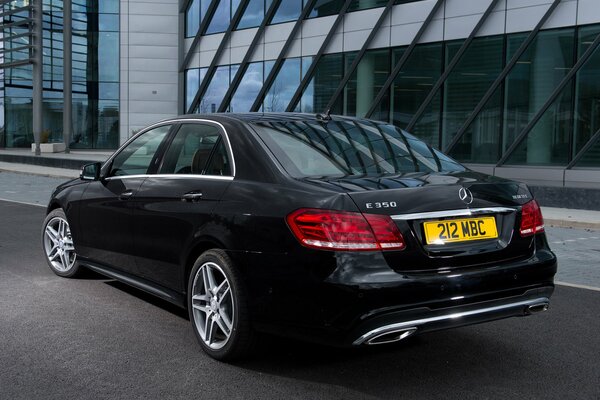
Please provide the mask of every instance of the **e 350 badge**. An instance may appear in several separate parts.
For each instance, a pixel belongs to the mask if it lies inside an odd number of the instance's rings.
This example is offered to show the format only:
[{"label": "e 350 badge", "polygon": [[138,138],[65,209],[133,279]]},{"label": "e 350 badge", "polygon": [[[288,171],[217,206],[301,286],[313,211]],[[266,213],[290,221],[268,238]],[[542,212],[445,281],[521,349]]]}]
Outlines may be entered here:
[{"label": "e 350 badge", "polygon": [[392,201],[393,202],[382,202],[366,203],[366,208],[368,209],[372,209],[391,208],[395,208],[397,207],[397,203]]}]

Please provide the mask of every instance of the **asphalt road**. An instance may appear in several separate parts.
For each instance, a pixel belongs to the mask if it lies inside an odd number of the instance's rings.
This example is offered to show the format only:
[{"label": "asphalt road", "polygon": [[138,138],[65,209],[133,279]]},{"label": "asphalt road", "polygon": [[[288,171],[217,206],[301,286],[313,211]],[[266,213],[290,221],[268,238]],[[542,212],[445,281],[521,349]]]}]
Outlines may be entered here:
[{"label": "asphalt road", "polygon": [[549,312],[525,318],[518,318],[419,336],[395,345],[352,350],[338,350],[268,337],[264,339],[259,353],[252,359],[233,365],[216,362],[203,354],[197,345],[185,312],[136,290],[93,274],[84,279],[69,280],[55,276],[45,264],[40,247],[40,230],[44,208],[0,201],[0,381],[0,399],[111,398],[156,398],[249,399],[267,398],[306,399],[363,399],[367,398],[444,399],[600,399],[600,292],[561,286],[557,287]]}]

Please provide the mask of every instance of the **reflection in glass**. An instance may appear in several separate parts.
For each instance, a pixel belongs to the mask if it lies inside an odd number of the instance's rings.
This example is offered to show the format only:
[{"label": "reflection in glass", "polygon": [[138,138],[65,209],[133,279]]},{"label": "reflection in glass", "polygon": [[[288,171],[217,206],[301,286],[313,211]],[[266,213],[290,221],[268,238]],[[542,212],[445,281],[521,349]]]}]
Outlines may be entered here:
[{"label": "reflection in glass", "polygon": [[186,14],[185,27],[186,37],[191,37],[195,36],[199,28],[200,22],[200,6],[201,0],[192,0],[189,6]]},{"label": "reflection in glass", "polygon": [[[444,105],[442,125],[442,148],[446,148],[454,136],[461,127],[501,72],[503,68],[502,50],[504,41],[502,36],[475,38],[446,81],[444,88]],[[461,142],[456,146],[453,155],[458,156],[461,161],[493,162],[498,160],[501,117],[501,93],[498,89],[495,95],[488,103],[486,108],[480,113],[478,118]],[[446,44],[446,66],[450,63],[464,42],[460,40]]]},{"label": "reflection in glass", "polygon": [[340,11],[344,3],[344,0],[318,0],[315,5],[309,14],[307,18],[319,17],[338,14]]},{"label": "reflection in glass", "polygon": [[[264,76],[263,73],[263,62],[257,62],[249,64],[245,73],[230,103],[230,112],[249,112],[259,92],[263,85]],[[232,76],[234,76],[234,72],[232,70]]]},{"label": "reflection in glass", "polygon": [[334,93],[343,75],[343,54],[338,53],[336,54],[329,54],[322,56],[317,65],[314,72],[313,77],[304,92],[301,99],[301,112],[316,113],[324,112],[328,102]]},{"label": "reflection in glass", "polygon": [[[264,17],[265,9],[265,0],[250,0],[250,1],[236,29],[244,29],[254,27],[258,27],[261,23]],[[236,2],[236,4],[239,0],[234,1]]]},{"label": "reflection in glass", "polygon": [[[573,157],[583,148],[588,141],[600,128],[600,53],[597,49],[590,58],[577,74],[576,87],[575,121],[574,144],[572,154]],[[596,26],[584,27],[580,29],[578,41],[578,56],[580,57],[588,48],[600,32],[600,27]]]},{"label": "reflection in glass", "polygon": [[230,78],[230,66],[219,66],[216,70],[212,79],[203,97],[200,102],[198,110],[199,113],[215,113],[223,98],[229,86]]},{"label": "reflection in glass", "polygon": [[[229,25],[231,16],[231,0],[221,0],[219,3],[206,32],[206,34],[220,33],[226,31]],[[203,0],[203,6],[205,3],[209,3],[209,0]]]},{"label": "reflection in glass", "polygon": [[[414,115],[427,96],[435,82],[439,79],[442,69],[442,44],[436,43],[420,45],[416,47],[406,62],[392,85],[392,103],[390,107],[392,111],[391,119],[394,125],[404,128],[408,125]],[[411,133],[430,144],[438,147],[439,135],[439,121],[441,100],[438,94],[431,103]],[[393,56],[394,66],[402,56],[404,49],[394,49]]]},{"label": "reflection in glass", "polygon": [[[365,53],[349,80],[344,92],[345,100],[344,114],[354,116],[364,117],[369,109],[375,97],[383,86],[390,73],[390,53],[389,49],[383,49],[381,50],[370,50]],[[355,57],[355,53],[350,53],[345,58],[346,69],[348,69],[354,61]]]},{"label": "reflection in glass", "polygon": [[[285,111],[289,103],[310,63],[310,56],[303,59],[299,58],[294,58],[286,59],[278,73],[265,98],[263,104],[265,112],[281,112]],[[265,72],[265,76],[269,73]]]},{"label": "reflection in glass", "polygon": [[282,0],[273,18],[271,23],[275,24],[278,23],[293,21],[298,19],[301,13],[303,4],[302,0]]},{"label": "reflection in glass", "polygon": [[[560,29],[549,31],[541,31],[527,49],[506,79],[505,90],[505,105],[503,147],[505,151],[539,111],[557,86],[568,73],[573,65],[574,29]],[[563,164],[567,162],[572,124],[571,102],[572,88],[568,86],[532,130],[508,162],[514,164],[524,163],[538,165]],[[511,58],[527,34],[508,35],[507,59]]]}]

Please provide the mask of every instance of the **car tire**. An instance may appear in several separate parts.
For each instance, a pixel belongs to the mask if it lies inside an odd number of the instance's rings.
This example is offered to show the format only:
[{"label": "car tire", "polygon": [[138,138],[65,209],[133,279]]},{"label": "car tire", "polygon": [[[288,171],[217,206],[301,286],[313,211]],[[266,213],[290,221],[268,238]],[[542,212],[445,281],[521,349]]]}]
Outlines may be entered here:
[{"label": "car tire", "polygon": [[223,361],[229,361],[247,356],[255,347],[256,335],[251,324],[248,305],[248,294],[243,278],[231,259],[223,250],[213,249],[205,252],[199,256],[191,270],[187,294],[187,302],[189,315],[195,335],[203,350],[212,358]]},{"label": "car tire", "polygon": [[44,220],[42,232],[42,246],[45,258],[50,268],[56,275],[69,278],[77,276],[81,271],[77,258],[75,249],[68,221],[64,212],[62,209],[55,209],[48,214]]}]

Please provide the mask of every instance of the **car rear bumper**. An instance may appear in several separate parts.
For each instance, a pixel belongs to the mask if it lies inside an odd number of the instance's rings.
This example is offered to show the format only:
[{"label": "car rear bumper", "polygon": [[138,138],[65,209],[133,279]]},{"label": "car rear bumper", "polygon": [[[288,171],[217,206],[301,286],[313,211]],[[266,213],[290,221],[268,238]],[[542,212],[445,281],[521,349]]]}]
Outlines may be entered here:
[{"label": "car rear bumper", "polygon": [[345,341],[345,344],[358,345],[369,345],[395,342],[406,338],[414,334],[452,328],[517,316],[527,316],[547,310],[549,306],[549,299],[553,292],[554,287],[544,287],[527,291],[524,295],[477,303],[434,310],[423,308],[407,310],[383,314],[366,320],[350,333]]}]

